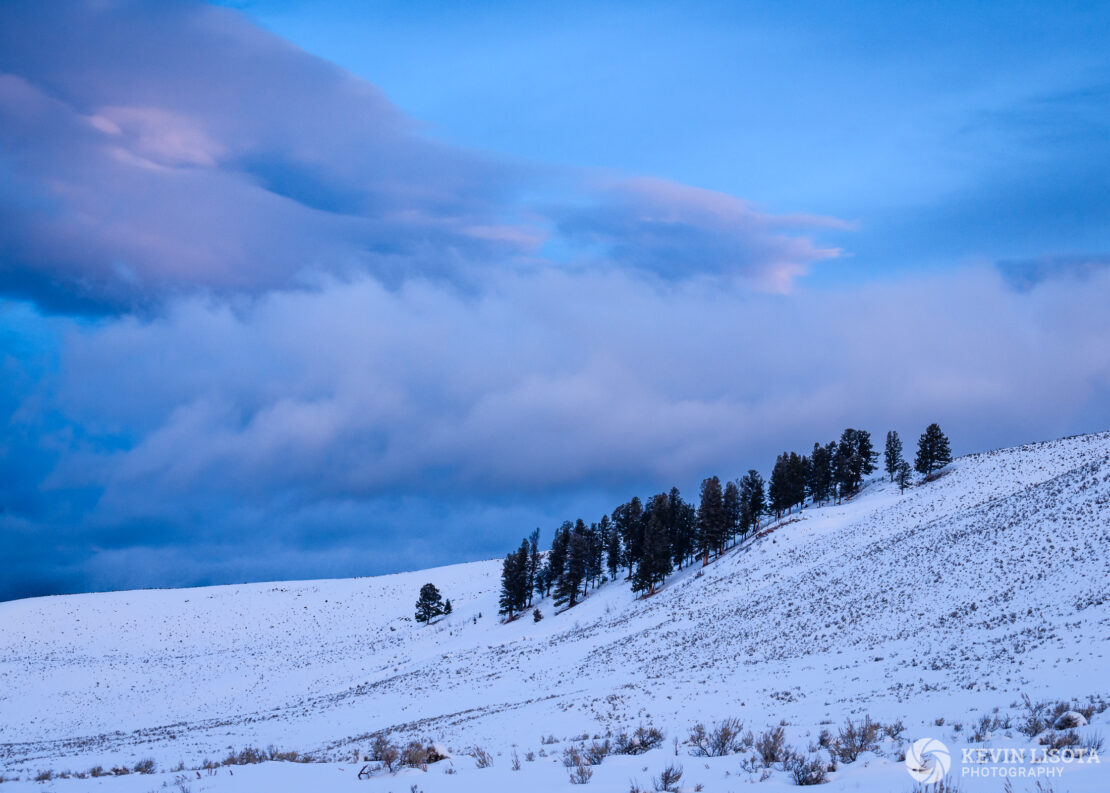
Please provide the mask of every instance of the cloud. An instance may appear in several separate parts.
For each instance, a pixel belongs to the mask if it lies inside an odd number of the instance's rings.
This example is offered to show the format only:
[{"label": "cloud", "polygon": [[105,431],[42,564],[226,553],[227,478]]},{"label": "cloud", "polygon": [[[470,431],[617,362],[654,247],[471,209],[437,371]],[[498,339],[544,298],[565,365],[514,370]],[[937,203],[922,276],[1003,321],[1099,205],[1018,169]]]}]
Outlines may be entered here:
[{"label": "cloud", "polygon": [[1051,279],[1066,278],[1082,280],[1110,267],[1110,255],[1083,255],[1050,256],[1019,260],[1000,260],[996,265],[1007,282],[1017,291],[1028,291]]},{"label": "cloud", "polygon": [[[614,263],[675,277],[704,272],[740,274],[756,284],[782,290],[814,261],[837,254],[792,233],[821,228],[825,221],[763,216],[735,198],[658,181],[628,180],[598,190],[589,177],[511,164],[435,142],[371,85],[256,28],[236,12],[191,2],[117,3],[59,3],[40,8],[8,4],[0,12],[0,171],[6,178],[0,193],[0,290],[56,311],[118,312],[159,306],[167,297],[197,293],[233,295],[317,284],[321,278],[370,275],[394,287],[408,278],[440,278],[474,290],[491,270],[554,264],[537,259],[553,231],[605,248]],[[574,212],[548,212],[530,197],[562,194]]]},{"label": "cloud", "polygon": [[598,203],[565,209],[557,216],[559,231],[570,240],[591,246],[604,258],[619,265],[673,278],[708,273],[738,276],[771,291],[787,291],[797,277],[806,273],[813,262],[842,255],[839,249],[818,246],[805,237],[795,236],[798,231],[851,228],[849,223],[832,218],[799,215],[777,216],[755,211],[749,203],[729,195],[657,179],[640,178],[608,181],[597,188]]},{"label": "cloud", "polygon": [[765,467],[782,448],[806,449],[849,425],[913,436],[928,422],[939,420],[962,452],[1110,426],[1110,320],[1101,309],[1110,294],[1110,272],[1094,272],[1085,283],[1057,280],[1018,294],[989,267],[837,289],[799,288],[787,297],[703,278],[665,284],[607,270],[504,272],[491,279],[481,295],[465,295],[440,282],[415,279],[392,291],[370,278],[329,282],[316,290],[276,291],[239,307],[198,297],[178,300],[159,318],[123,317],[92,323],[50,318],[62,340],[55,371],[26,381],[11,435],[27,439],[22,467],[39,473],[18,492],[38,494],[4,514],[28,527],[10,552],[51,580],[74,588],[113,581],[109,560],[145,559],[144,567],[125,573],[128,585],[369,572],[497,553],[537,524],[547,529],[567,517],[597,518],[620,500],[676,484],[692,496],[701,477]]}]

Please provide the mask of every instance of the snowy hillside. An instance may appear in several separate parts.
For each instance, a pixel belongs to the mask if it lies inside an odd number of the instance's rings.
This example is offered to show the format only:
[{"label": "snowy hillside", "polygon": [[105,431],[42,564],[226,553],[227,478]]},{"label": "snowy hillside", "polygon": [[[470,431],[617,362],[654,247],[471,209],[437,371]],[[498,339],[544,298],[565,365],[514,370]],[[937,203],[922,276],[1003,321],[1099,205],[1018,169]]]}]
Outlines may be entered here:
[{"label": "snowy hillside", "polygon": [[[907,741],[926,736],[964,747],[983,714],[1021,716],[1020,698],[1087,701],[1110,693],[1110,432],[960,458],[937,480],[900,493],[880,477],[845,505],[809,508],[709,565],[676,572],[653,598],[636,600],[624,582],[605,585],[572,610],[556,614],[549,599],[538,604],[545,618],[501,624],[496,616],[500,560],[374,578],[48,597],[0,604],[0,767],[5,789],[44,789],[30,780],[41,771],[82,771],[154,759],[160,774],[49,781],[54,790],[251,789],[470,790],[571,789],[561,752],[579,736],[613,736],[650,723],[666,733],[664,746],[645,755],[610,757],[595,768],[592,789],[627,791],[632,778],[645,788],[669,761],[685,766],[679,789],[735,790],[764,777],[767,789],[794,785],[785,770],[743,770],[744,753],[711,759],[693,758],[684,742],[693,724],[735,717],[756,733],[783,723],[787,742],[805,752],[823,730],[867,714],[885,723],[904,721],[905,733],[829,775],[831,789],[911,790],[913,783],[899,759]],[[433,740],[450,750],[450,761],[356,780],[373,734],[383,732],[398,740]],[[317,764],[274,763],[198,771],[205,759],[221,760],[232,750],[271,745],[330,762]],[[417,591],[430,580],[453,602],[454,614],[426,628],[411,619]],[[1069,766],[1054,783],[1057,790],[1110,790],[1110,765]],[[997,725],[975,745],[1026,746],[1035,742],[1015,729]],[[491,751],[494,767],[481,769],[465,752],[476,745]],[[1001,778],[964,780],[963,790],[1002,790]],[[1086,738],[1100,729],[1110,710],[1079,731]],[[513,750],[525,759],[521,771],[511,769]],[[187,773],[160,773],[182,762]]]}]

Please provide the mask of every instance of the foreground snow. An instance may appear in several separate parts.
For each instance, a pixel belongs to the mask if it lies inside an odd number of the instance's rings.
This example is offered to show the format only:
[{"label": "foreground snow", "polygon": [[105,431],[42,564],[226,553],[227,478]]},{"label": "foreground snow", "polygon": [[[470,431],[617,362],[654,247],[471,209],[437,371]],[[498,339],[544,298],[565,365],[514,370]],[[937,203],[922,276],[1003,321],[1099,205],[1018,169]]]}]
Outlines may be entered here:
[{"label": "foreground snow", "polygon": [[[784,721],[788,742],[803,752],[825,725],[864,715],[906,723],[903,739],[834,773],[826,790],[910,790],[912,781],[898,758],[906,739],[930,736],[963,747],[970,727],[983,713],[1017,711],[1020,694],[1053,700],[1107,695],[1110,648],[1110,433],[960,458],[940,479],[904,493],[878,479],[851,503],[808,510],[707,567],[681,571],[652,599],[635,600],[624,582],[604,586],[575,609],[556,615],[549,600],[538,604],[546,619],[501,625],[496,617],[499,560],[372,578],[51,597],[0,604],[0,770],[17,790],[39,771],[85,770],[154,759],[159,768],[196,767],[246,746],[278,746],[332,762],[312,764],[274,763],[186,773],[181,785],[200,790],[424,790],[570,790],[560,751],[574,736],[614,734],[650,722],[667,733],[666,748],[638,757],[611,757],[592,770],[595,789],[628,791],[630,779],[646,788],[668,761],[684,766],[683,789],[732,790],[762,777],[741,771],[738,756],[699,760],[670,744],[696,722],[738,717],[757,732]],[[451,749],[451,763],[359,781],[352,760],[379,730],[401,739],[434,739]],[[48,782],[58,790],[148,790],[178,787],[173,773]],[[432,580],[456,607],[453,615],[429,627],[416,626],[411,617],[416,592]],[[1110,790],[1110,774],[1096,764],[1065,768],[1055,790]],[[479,769],[463,752],[478,744],[494,753],[494,767]],[[1000,778],[964,779],[963,790],[1001,790]],[[1013,730],[990,737],[985,745],[1030,745]],[[788,774],[774,771],[763,787],[793,786]],[[537,758],[510,769],[512,749]],[[1084,730],[1099,732],[1106,711]]]}]

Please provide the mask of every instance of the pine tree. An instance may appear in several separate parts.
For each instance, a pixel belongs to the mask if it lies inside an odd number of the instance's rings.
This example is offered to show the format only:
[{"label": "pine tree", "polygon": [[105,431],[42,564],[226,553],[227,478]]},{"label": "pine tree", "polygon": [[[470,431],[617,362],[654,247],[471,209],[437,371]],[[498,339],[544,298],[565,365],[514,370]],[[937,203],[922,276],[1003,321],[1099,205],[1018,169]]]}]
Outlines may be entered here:
[{"label": "pine tree", "polygon": [[752,469],[745,475],[741,481],[742,514],[745,521],[745,532],[759,529],[761,518],[766,509],[764,480],[757,470]]},{"label": "pine tree", "polygon": [[453,609],[450,599],[446,599],[444,605],[444,609],[443,611],[444,615],[449,615],[452,613]]},{"label": "pine tree", "polygon": [[553,538],[552,546],[547,559],[547,570],[546,581],[548,593],[562,579],[566,565],[571,533],[574,526],[569,521],[565,521],[556,532]]},{"label": "pine tree", "polygon": [[902,462],[902,454],[903,448],[901,440],[896,431],[887,431],[884,453],[884,469],[889,475],[892,482],[899,469]]},{"label": "pine tree", "polygon": [[499,614],[506,615],[510,621],[514,619],[515,614],[521,612],[526,606],[528,598],[528,570],[529,548],[528,540],[523,540],[519,550],[509,554],[504,558],[499,603]]},{"label": "pine tree", "polygon": [[951,462],[952,458],[948,439],[937,423],[931,423],[919,439],[917,455],[915,461],[915,469],[927,477]]},{"label": "pine tree", "polygon": [[538,541],[541,530],[537,527],[529,536],[528,584],[528,598],[527,605],[530,607],[532,603],[533,592],[537,589],[541,557],[538,546]]},{"label": "pine tree", "polygon": [[719,478],[714,476],[704,479],[701,486],[701,499],[697,515],[698,527],[698,552],[703,558],[703,565],[708,564],[710,555],[719,549],[725,530],[725,515],[723,505],[723,496]]},{"label": "pine tree", "polygon": [[830,498],[833,486],[832,454],[827,447],[815,442],[810,459],[809,480],[808,486],[810,495],[814,502],[825,502]]},{"label": "pine tree", "polygon": [[614,509],[612,513],[612,520],[620,537],[622,548],[622,562],[628,569],[630,578],[634,566],[639,559],[643,530],[643,508],[639,497],[634,497],[631,501]]},{"label": "pine tree", "polygon": [[615,581],[621,564],[621,539],[620,534],[615,525],[610,522],[608,516],[602,515],[602,525],[606,525],[608,532],[608,537],[606,547],[606,565],[611,579]]},{"label": "pine tree", "polygon": [[696,513],[694,507],[683,499],[677,487],[672,487],[668,497],[670,518],[671,522],[670,531],[671,556],[673,564],[681,568],[695,552],[697,524]]},{"label": "pine tree", "polygon": [[421,587],[416,605],[415,619],[419,622],[428,623],[433,619],[444,614],[444,606],[441,594],[433,583],[427,583]]},{"label": "pine tree", "polygon": [[722,503],[724,518],[725,535],[722,539],[722,545],[729,544],[740,530],[741,508],[740,490],[737,481],[728,481],[724,487]]},{"label": "pine tree", "polygon": [[632,588],[634,592],[645,592],[649,596],[654,594],[656,585],[663,582],[673,569],[668,534],[667,518],[669,510],[669,499],[667,494],[658,494],[651,500],[647,518],[644,523],[644,536],[641,546],[643,551],[633,575]]},{"label": "pine tree", "polygon": [[911,468],[908,462],[904,460],[899,463],[896,475],[896,481],[902,493],[912,482]]},{"label": "pine tree", "polygon": [[569,533],[566,561],[564,568],[555,585],[555,593],[554,604],[558,606],[566,604],[570,608],[577,604],[578,596],[578,591],[586,577],[588,557],[588,545],[584,532],[574,531]]},{"label": "pine tree", "polygon": [[768,484],[768,496],[771,510],[775,512],[777,518],[781,518],[782,514],[787,508],[789,488],[788,479],[788,457],[785,452],[776,458]]}]

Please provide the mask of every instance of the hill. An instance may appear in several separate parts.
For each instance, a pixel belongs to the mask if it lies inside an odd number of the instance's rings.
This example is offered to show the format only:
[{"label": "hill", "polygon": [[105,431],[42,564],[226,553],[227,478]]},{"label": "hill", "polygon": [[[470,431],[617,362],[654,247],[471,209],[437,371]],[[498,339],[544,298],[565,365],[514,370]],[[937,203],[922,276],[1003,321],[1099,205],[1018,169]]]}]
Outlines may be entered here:
[{"label": "hill", "polygon": [[[787,743],[820,757],[819,732],[868,715],[886,724],[904,723],[861,763],[840,764],[828,789],[910,790],[912,783],[898,759],[907,741],[927,735],[963,747],[982,718],[995,719],[974,746],[1036,746],[1016,725],[1029,714],[1021,698],[1085,705],[1095,724],[1077,733],[1087,739],[1097,731],[1110,663],[1110,432],[962,457],[935,480],[901,493],[882,478],[870,480],[860,495],[844,504],[804,509],[710,564],[677,572],[653,598],[636,599],[624,581],[607,584],[570,610],[556,614],[549,599],[537,604],[546,618],[502,624],[496,616],[500,560],[364,579],[277,583],[52,597],[0,603],[0,769],[20,787],[39,772],[119,766],[152,757],[160,770],[183,764],[186,774],[50,781],[59,790],[148,790],[165,781],[198,790],[353,788],[367,790],[565,789],[569,783],[560,752],[582,736],[615,736],[650,723],[666,733],[665,747],[637,757],[611,757],[595,768],[594,788],[627,790],[630,777],[645,785],[668,761],[684,762],[689,789],[733,790],[765,774],[740,768],[744,754],[702,761],[683,744],[693,723],[736,718],[756,733],[783,723]],[[383,772],[362,783],[354,778],[377,733],[438,742],[453,759],[397,777]],[[243,747],[272,745],[328,761],[317,764],[270,763],[212,772],[193,770]],[[420,586],[431,580],[452,601],[455,613],[427,627],[414,623],[411,610]],[[1063,769],[1056,791],[1110,788],[1110,775],[1088,762]],[[492,752],[494,768],[478,769],[465,751],[477,745]],[[964,790],[1001,790],[1002,778],[970,778]],[[793,785],[787,771],[771,767],[766,785]],[[512,751],[538,758],[512,771]]]}]

